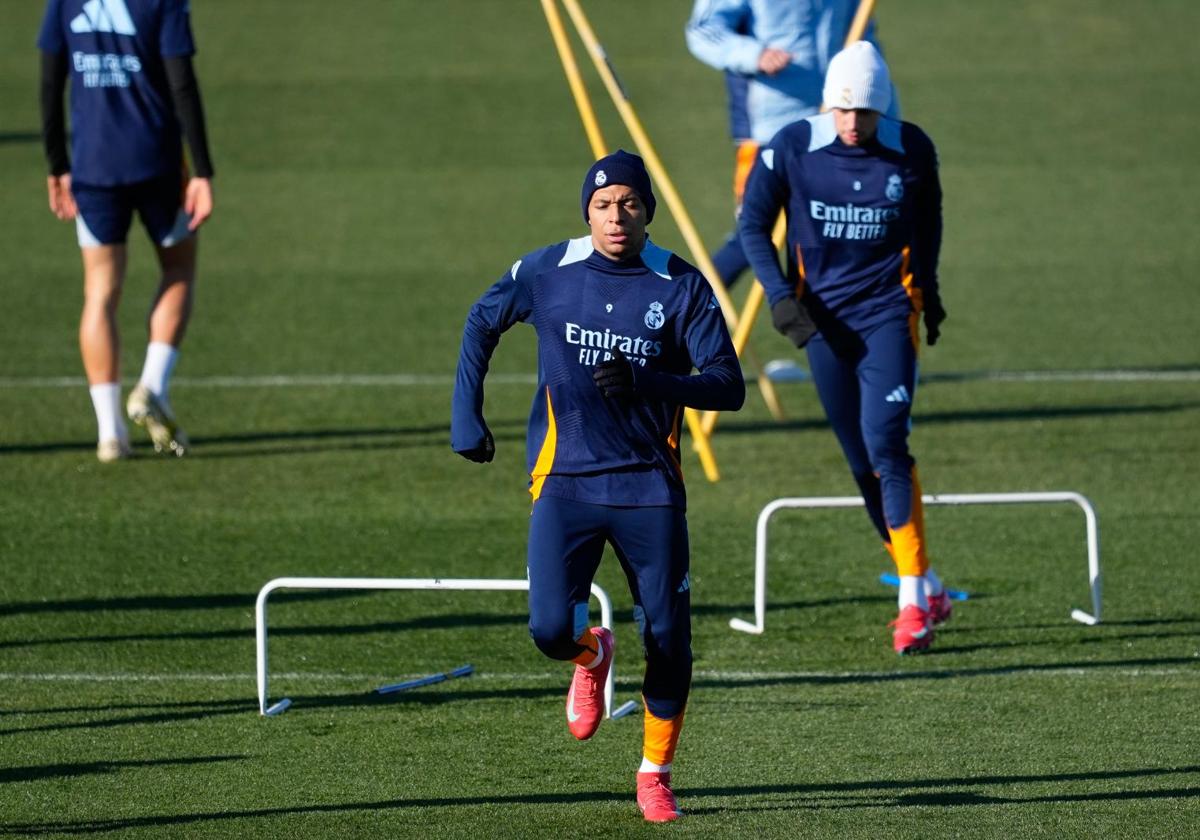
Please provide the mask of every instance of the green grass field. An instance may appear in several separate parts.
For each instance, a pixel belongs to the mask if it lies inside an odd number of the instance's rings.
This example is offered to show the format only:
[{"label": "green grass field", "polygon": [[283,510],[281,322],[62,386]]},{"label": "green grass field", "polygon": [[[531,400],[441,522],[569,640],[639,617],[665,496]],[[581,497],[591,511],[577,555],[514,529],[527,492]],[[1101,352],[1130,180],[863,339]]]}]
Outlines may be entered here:
[{"label": "green grass field", "polygon": [[[1200,312],[1194,286],[1200,255],[1195,223],[1199,5],[1182,1],[879,2],[878,19],[906,114],[939,142],[948,218],[941,280],[950,320],[926,358],[912,441],[927,493],[1075,489],[1096,504],[1103,545],[1104,623],[1086,628],[1068,615],[1089,605],[1082,515],[1072,506],[932,508],[927,518],[936,562],[950,586],[971,591],[927,657],[897,659],[889,647],[892,592],[876,581],[889,565],[861,511],[788,512],[773,524],[767,632],[755,638],[729,630],[728,619],[752,616],[754,518],[776,496],[852,494],[853,485],[809,385],[780,386],[790,420],[774,424],[755,393],[713,438],[724,479],[709,485],[689,451],[696,678],[674,777],[687,820],[665,830],[643,825],[632,798],[641,715],[607,723],[591,743],[574,742],[561,719],[569,669],[542,658],[528,640],[522,593],[282,593],[271,601],[271,696],[295,701],[281,717],[258,716],[254,674],[254,593],[279,575],[521,578],[527,517],[523,440],[534,356],[531,330],[513,330],[498,351],[487,410],[499,447],[488,469],[457,459],[447,446],[450,386],[466,307],[521,253],[581,232],[577,185],[591,158],[538,4],[532,0],[444,0],[438,3],[196,0],[197,64],[218,172],[216,216],[204,233],[197,311],[171,396],[196,445],[185,460],[157,459],[142,440],[135,461],[102,468],[75,339],[81,288],[73,230],[46,212],[36,102],[35,36],[42,3],[11,4],[0,41],[0,619],[0,836],[256,837],[624,837],[663,832],[706,837],[1200,837],[1200,587],[1193,552],[1200,520]],[[597,30],[708,243],[731,224],[721,77],[692,59],[682,42],[687,0],[584,0]],[[636,698],[641,679],[627,589],[611,555],[596,578],[616,603],[617,702]],[[141,363],[145,306],[155,282],[149,247],[137,232],[122,313],[128,379]],[[378,700],[376,685],[473,663],[474,676]],[[585,69],[610,145],[631,144],[589,65]],[[790,353],[763,319],[753,341],[761,360]],[[660,244],[687,253],[665,210],[650,230]],[[415,375],[414,384],[356,384],[346,376]],[[995,377],[996,372],[1054,372],[1073,377]]]}]

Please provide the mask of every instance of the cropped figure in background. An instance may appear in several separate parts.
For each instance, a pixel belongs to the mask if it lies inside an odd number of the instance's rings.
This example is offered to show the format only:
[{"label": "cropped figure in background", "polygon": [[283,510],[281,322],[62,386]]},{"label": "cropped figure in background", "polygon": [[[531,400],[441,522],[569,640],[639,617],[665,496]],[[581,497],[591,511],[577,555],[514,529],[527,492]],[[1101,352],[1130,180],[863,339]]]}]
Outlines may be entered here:
[{"label": "cropped figure in background", "polygon": [[[741,239],[753,267],[764,286],[776,328],[806,352],[820,399],[864,498],[868,514],[896,563],[900,579],[899,614],[894,623],[893,648],[901,654],[926,650],[933,639],[933,626],[950,617],[950,599],[928,561],[920,485],[908,442],[917,377],[918,319],[923,312],[927,344],[935,345],[946,314],[940,299],[937,270],[942,232],[941,191],[935,146],[921,128],[885,117],[892,90],[887,66],[873,44],[860,40],[832,59],[823,91],[831,111],[792,124],[780,131],[761,151],[749,177],[740,225]],[[787,268],[782,271],[770,235],[781,207],[787,218]]]},{"label": "cropped figure in background", "polygon": [[[195,52],[187,0],[49,0],[37,43],[42,55],[41,105],[50,210],[61,220],[75,220],[84,273],[84,303],[79,332],[80,346],[98,426],[97,456],[102,463],[130,458],[132,451],[122,410],[117,310],[127,266],[127,236],[135,210],[154,244],[162,277],[148,317],[149,342],[139,383],[130,393],[126,407],[130,419],[147,429],[157,451],[184,455],[188,444],[168,401],[168,387],[191,311],[196,270],[197,230],[213,212],[212,172],[199,89],[190,58]],[[71,153],[67,151],[63,94],[70,79]],[[181,135],[187,138],[194,174],[189,175],[183,157]]]},{"label": "cropped figure in background", "polygon": [[[685,30],[687,45],[696,59],[725,72],[731,131],[736,149],[734,182],[735,216],[740,212],[746,179],[755,160],[758,146],[770,140],[784,126],[819,112],[822,105],[822,85],[830,60],[843,46],[859,4],[858,0],[697,0]],[[726,286],[732,286],[749,264],[735,229],[713,256],[714,265]],[[898,118],[898,101],[893,94],[887,115]],[[874,22],[866,27],[864,39],[875,43]]]}]

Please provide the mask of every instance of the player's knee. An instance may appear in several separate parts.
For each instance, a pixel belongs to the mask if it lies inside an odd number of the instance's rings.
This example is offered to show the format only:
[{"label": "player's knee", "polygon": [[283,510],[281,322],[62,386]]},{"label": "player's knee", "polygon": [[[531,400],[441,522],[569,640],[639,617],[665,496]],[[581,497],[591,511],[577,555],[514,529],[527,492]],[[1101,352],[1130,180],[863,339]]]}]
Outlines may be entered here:
[{"label": "player's knee", "polygon": [[867,464],[862,467],[852,467],[853,477],[864,496],[870,495],[877,496],[879,493],[879,477]]},{"label": "player's knee", "polygon": [[877,474],[881,476],[892,474],[909,474],[913,465],[913,460],[910,455],[905,440],[896,441],[877,441],[869,445],[869,452],[873,470]]},{"label": "player's knee", "polygon": [[558,660],[570,660],[579,654],[579,645],[575,639],[571,623],[564,620],[556,620],[551,617],[531,617],[529,628],[531,637],[536,647],[547,657]]}]

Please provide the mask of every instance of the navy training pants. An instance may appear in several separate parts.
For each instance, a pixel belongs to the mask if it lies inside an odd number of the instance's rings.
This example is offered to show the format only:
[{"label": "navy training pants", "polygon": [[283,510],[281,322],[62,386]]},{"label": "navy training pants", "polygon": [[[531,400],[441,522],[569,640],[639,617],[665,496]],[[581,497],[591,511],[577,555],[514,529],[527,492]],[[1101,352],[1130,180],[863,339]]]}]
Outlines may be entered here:
[{"label": "navy training pants", "polygon": [[641,634],[646,667],[642,691],[648,710],[659,719],[670,719],[682,712],[687,700],[691,679],[689,552],[685,512],[673,507],[615,507],[544,496],[535,501],[531,518],[528,552],[530,634],[538,648],[549,657],[569,661],[584,651],[576,641],[587,628],[590,586],[601,559],[606,541],[612,545],[626,576],[635,606],[633,611]]},{"label": "navy training pants", "polygon": [[912,520],[914,460],[908,450],[912,402],[916,381],[917,359],[907,318],[893,318],[858,336],[862,343],[857,352],[848,357],[838,356],[819,334],[806,347],[813,379],[822,404],[853,475],[862,492],[870,518],[885,543],[890,541],[888,526],[899,528]]}]

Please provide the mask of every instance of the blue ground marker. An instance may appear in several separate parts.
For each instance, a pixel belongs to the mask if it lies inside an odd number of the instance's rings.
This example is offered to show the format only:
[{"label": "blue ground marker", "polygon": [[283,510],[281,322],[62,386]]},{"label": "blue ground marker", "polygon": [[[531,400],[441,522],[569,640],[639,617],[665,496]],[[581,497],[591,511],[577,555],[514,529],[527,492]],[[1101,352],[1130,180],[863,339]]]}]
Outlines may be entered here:
[{"label": "blue ground marker", "polygon": [[415,679],[389,685],[382,686],[376,689],[377,694],[389,694],[435,684],[449,679],[468,676],[473,672],[473,665],[467,664],[454,669],[448,672],[443,672]]}]

